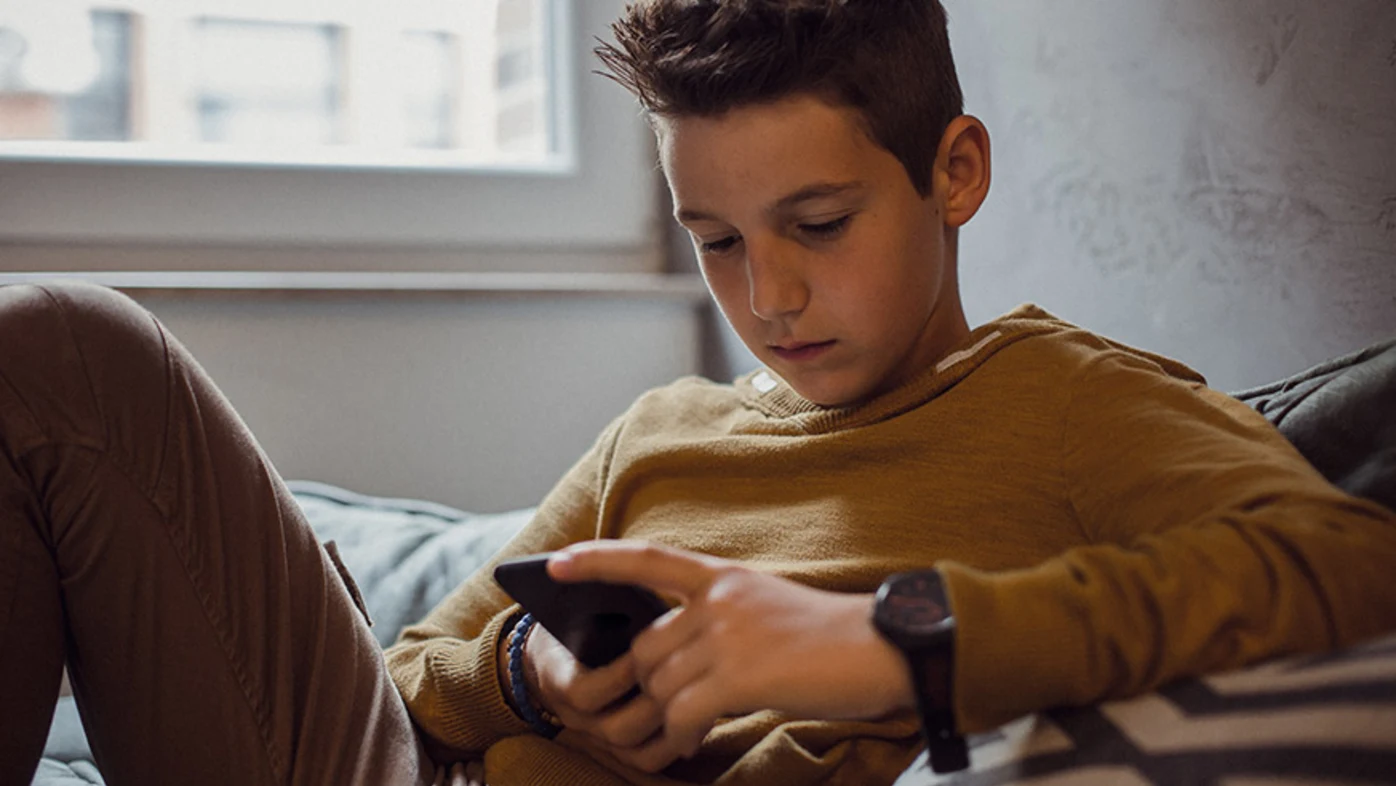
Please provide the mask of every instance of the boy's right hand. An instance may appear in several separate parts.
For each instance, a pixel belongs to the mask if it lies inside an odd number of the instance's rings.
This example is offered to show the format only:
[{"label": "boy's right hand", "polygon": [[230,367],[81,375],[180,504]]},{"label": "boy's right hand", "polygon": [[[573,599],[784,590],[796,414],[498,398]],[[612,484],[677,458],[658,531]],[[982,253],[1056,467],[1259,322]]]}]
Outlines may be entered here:
[{"label": "boy's right hand", "polygon": [[664,717],[662,708],[643,692],[622,702],[638,685],[634,659],[629,652],[606,666],[592,670],[583,665],[546,629],[539,625],[531,631],[524,648],[524,674],[530,692],[543,707],[558,717],[566,728],[586,735],[601,748],[623,763],[645,772],[656,773],[677,760],[683,754],[677,743],[664,735]]}]

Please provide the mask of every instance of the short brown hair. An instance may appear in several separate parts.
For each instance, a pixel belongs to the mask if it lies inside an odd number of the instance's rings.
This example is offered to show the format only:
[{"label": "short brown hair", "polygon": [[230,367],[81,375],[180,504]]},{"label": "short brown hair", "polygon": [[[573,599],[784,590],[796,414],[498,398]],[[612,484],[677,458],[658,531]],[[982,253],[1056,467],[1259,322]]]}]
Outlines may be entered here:
[{"label": "short brown hair", "polygon": [[946,14],[939,0],[649,0],[628,5],[623,17],[612,25],[617,44],[603,44],[594,51],[611,71],[608,75],[634,93],[648,113],[664,117],[715,116],[738,107],[809,93],[860,112],[870,138],[897,157],[920,195],[928,195],[936,148],[949,123],[963,112],[963,98],[949,45]]}]

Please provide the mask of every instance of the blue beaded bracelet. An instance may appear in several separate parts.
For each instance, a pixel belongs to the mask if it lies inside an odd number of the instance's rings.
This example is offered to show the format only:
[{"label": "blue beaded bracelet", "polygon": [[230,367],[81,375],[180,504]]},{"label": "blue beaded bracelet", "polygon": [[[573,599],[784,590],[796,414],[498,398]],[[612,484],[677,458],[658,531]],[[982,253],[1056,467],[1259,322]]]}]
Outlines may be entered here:
[{"label": "blue beaded bracelet", "polygon": [[554,738],[561,731],[560,727],[547,721],[540,715],[531,699],[523,673],[523,648],[529,632],[536,622],[530,614],[525,614],[518,622],[511,632],[508,647],[508,667],[510,690],[515,704],[521,717],[528,723],[535,733],[548,739]]}]

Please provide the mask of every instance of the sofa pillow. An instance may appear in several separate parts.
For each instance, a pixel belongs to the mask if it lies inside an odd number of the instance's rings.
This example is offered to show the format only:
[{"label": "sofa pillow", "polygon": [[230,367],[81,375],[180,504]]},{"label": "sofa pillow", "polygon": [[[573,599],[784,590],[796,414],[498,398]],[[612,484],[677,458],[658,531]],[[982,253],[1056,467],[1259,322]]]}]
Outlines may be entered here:
[{"label": "sofa pillow", "polygon": [[392,645],[403,628],[419,620],[495,553],[533,517],[534,507],[495,514],[470,513],[427,501],[374,497],[311,481],[286,482],[320,541],[334,541],[338,554],[358,585],[373,625],[372,630],[382,646]]},{"label": "sofa pillow", "polygon": [[1396,339],[1319,365],[1284,380],[1233,394],[1268,418],[1328,480],[1351,494],[1374,500],[1396,511]]}]

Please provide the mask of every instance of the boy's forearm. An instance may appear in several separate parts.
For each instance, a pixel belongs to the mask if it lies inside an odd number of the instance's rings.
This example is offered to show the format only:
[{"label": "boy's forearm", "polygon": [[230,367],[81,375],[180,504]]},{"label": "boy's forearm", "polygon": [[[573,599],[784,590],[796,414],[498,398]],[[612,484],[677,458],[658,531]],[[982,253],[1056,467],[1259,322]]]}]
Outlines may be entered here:
[{"label": "boy's forearm", "polygon": [[969,731],[994,727],[1028,712],[1137,694],[1177,678],[1240,666],[1269,656],[1345,645],[1396,627],[1396,514],[1378,505],[1353,498],[1325,481],[1264,418],[1239,401],[1194,384],[1160,375],[1155,363],[1120,352],[1103,352],[1081,367],[1068,384],[1073,392],[1063,424],[1062,476],[1086,544],[1032,568],[991,575],[952,563],[943,567],[958,622],[955,694],[959,719]]},{"label": "boy's forearm", "polygon": [[1237,667],[1271,656],[1345,646],[1396,628],[1396,576],[1388,567],[1396,562],[1396,516],[1374,504],[1353,501],[1351,505],[1293,505],[1236,516],[1144,538],[1132,546],[1102,545],[1079,548],[1032,569],[990,575],[951,563],[943,566],[958,624],[955,697],[962,729],[980,732],[1025,714],[1061,705],[1080,705],[1142,693],[1174,679]]}]

